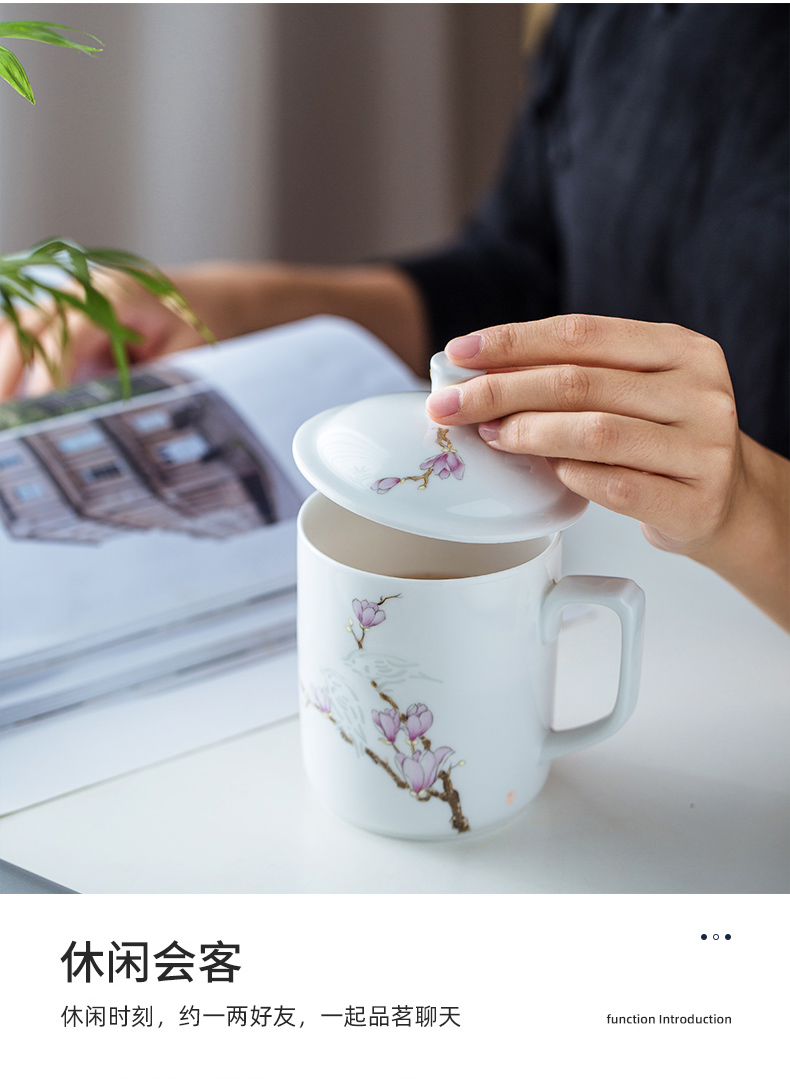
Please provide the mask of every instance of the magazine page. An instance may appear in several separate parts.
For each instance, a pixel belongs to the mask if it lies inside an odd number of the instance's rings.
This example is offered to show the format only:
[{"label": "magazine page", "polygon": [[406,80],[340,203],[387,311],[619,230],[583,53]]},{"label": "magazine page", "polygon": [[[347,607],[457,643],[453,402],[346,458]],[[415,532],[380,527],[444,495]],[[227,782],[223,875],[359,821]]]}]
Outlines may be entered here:
[{"label": "magazine page", "polygon": [[321,317],[186,352],[134,373],[132,399],[122,400],[115,379],[82,384],[67,392],[0,406],[0,725],[78,702],[82,685],[94,684],[94,695],[167,672],[168,667],[194,665],[254,647],[265,624],[268,646],[292,642],[292,616],[272,627],[261,614],[261,597],[287,594],[295,585],[295,515],[310,488],[292,464],[290,445],[301,422],[320,410],[364,396],[414,387],[415,378],[383,345],[361,328],[340,319]]}]

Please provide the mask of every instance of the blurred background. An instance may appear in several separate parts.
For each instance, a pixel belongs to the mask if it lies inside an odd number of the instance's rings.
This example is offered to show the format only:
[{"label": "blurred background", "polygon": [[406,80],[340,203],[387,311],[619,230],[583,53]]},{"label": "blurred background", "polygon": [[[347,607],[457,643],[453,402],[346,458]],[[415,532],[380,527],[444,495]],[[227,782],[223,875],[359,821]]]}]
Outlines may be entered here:
[{"label": "blurred background", "polygon": [[91,57],[33,42],[8,42],[27,70],[37,101],[33,106],[2,84],[0,95],[0,250],[12,252],[58,233],[83,243],[126,247],[165,265],[210,258],[276,259],[339,262],[421,249],[447,238],[472,207],[494,173],[527,76],[526,57],[554,4],[69,4],[0,4],[0,20],[44,19],[88,31],[104,41],[104,51]]}]

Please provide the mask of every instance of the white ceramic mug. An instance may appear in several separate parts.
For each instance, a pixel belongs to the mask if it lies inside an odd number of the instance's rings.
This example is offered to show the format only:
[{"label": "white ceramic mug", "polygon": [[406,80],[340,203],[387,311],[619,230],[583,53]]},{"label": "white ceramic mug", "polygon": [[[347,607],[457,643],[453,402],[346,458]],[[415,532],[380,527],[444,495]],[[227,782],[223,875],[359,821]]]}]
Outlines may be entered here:
[{"label": "white ceramic mug", "polygon": [[[537,794],[547,777],[550,759],[585,747],[615,733],[633,711],[639,689],[644,593],[629,579],[560,575],[560,533],[534,540],[497,544],[468,544],[424,538],[392,529],[358,517],[316,492],[303,505],[298,522],[298,636],[303,756],[309,778],[326,803],[344,818],[371,831],[404,838],[435,839],[480,832],[511,818]],[[622,625],[622,646],[618,693],[612,713],[601,719],[561,733],[551,729],[558,634],[564,605],[595,602],[614,609]]]}]

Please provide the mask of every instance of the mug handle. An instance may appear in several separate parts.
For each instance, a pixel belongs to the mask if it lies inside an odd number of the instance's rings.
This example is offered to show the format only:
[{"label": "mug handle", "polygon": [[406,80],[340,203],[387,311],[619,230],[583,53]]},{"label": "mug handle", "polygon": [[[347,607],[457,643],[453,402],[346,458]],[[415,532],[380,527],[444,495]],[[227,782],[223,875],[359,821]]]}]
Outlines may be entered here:
[{"label": "mug handle", "polygon": [[562,608],[571,603],[599,604],[611,608],[618,616],[621,626],[621,656],[617,696],[611,713],[604,717],[572,729],[560,731],[548,730],[540,760],[547,761],[587,747],[614,734],[625,722],[634,710],[638,694],[642,652],[645,596],[643,592],[632,580],[598,576],[571,575],[563,578],[552,587],[543,599],[540,615],[540,629],[544,645],[557,639],[560,630]]}]

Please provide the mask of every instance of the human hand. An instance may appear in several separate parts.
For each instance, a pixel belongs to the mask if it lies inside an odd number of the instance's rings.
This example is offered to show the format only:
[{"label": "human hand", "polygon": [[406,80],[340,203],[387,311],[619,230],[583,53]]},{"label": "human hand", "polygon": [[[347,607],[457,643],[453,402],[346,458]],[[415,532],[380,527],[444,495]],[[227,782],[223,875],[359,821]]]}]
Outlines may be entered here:
[{"label": "human hand", "polygon": [[[143,363],[165,354],[204,343],[200,333],[127,276],[113,271],[95,271],[96,284],[113,305],[121,322],[140,335],[140,342],[127,345],[131,363]],[[102,330],[76,310],[69,310],[67,317],[69,340],[65,353],[60,338],[60,327],[56,324],[54,306],[43,306],[39,310],[27,309],[18,311],[19,321],[26,330],[37,338],[64,383],[103,376],[116,370],[109,341]],[[13,323],[3,319],[0,323],[0,400],[21,393],[35,396],[53,388],[54,372],[38,355],[29,366],[24,365]],[[208,291],[200,273],[187,270],[171,278],[179,291],[193,293],[200,307],[206,307],[204,294]],[[190,298],[191,307],[195,310],[195,301]]]},{"label": "human hand", "polygon": [[[408,277],[396,268],[383,265],[348,267],[307,266],[260,262],[240,263],[223,261],[182,268],[168,275],[198,317],[219,341],[320,314],[349,318],[374,333],[419,374],[424,374],[427,328],[419,292]],[[128,347],[132,363],[142,363],[204,342],[200,335],[128,280],[108,277],[106,291],[115,305],[120,321],[142,335],[142,343]],[[71,314],[69,320],[72,338],[69,354],[62,359],[63,382],[77,381],[113,370],[111,354],[103,334],[84,319]],[[37,394],[52,389],[52,378],[42,362],[35,363],[29,374],[25,373],[12,325],[0,321],[0,400],[18,393]],[[60,355],[46,318],[29,311],[20,319],[40,338],[49,355]]]},{"label": "human hand", "polygon": [[713,340],[678,326],[587,315],[567,315],[534,322],[492,327],[448,343],[446,353],[457,365],[485,369],[490,373],[428,398],[430,417],[444,425],[477,423],[482,437],[498,450],[547,456],[559,478],[572,490],[612,510],[638,519],[648,540],[661,549],[696,555],[715,542],[728,526],[743,479],[742,446],[731,384],[723,351]]}]

